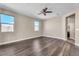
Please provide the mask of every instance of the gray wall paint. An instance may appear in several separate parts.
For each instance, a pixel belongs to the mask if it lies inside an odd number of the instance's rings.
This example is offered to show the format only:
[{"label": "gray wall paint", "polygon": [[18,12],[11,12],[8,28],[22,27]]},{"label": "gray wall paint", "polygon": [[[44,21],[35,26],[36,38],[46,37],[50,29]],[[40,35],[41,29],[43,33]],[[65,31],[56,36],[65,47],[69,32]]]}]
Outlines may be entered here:
[{"label": "gray wall paint", "polygon": [[7,33],[3,32],[5,33],[0,32],[0,43],[2,43],[9,42],[22,40],[30,38],[38,37],[42,35],[42,20],[40,20],[40,31],[39,32],[35,32],[34,30],[34,26],[33,23],[34,25],[34,20],[36,19],[32,18],[18,14],[8,11],[4,10],[0,10],[0,13],[4,13],[15,16],[15,21],[14,28],[14,32],[5,32]]},{"label": "gray wall paint", "polygon": [[54,18],[46,20],[45,22],[44,20],[44,28],[43,32],[44,30],[43,35],[45,36],[55,38],[63,39],[62,35],[63,37],[62,32],[62,18],[60,17],[54,17]]}]

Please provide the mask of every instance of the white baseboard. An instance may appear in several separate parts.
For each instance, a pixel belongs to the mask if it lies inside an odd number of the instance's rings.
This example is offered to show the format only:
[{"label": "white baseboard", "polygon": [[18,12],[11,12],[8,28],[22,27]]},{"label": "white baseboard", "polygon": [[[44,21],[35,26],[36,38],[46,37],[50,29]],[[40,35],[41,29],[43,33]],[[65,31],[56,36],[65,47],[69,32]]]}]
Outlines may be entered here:
[{"label": "white baseboard", "polygon": [[77,46],[79,46],[79,44],[77,43],[74,44]]},{"label": "white baseboard", "polygon": [[[4,45],[16,42],[20,42],[21,41],[30,39],[38,37],[42,37],[40,36],[35,36],[37,37],[32,37],[20,39],[12,41],[6,42],[4,42],[0,43],[0,45]],[[51,36],[45,36],[43,37],[47,37],[59,39],[66,41],[65,40],[64,38],[53,37]],[[76,42],[75,45],[79,46],[78,42],[77,44]]]},{"label": "white baseboard", "polygon": [[[32,39],[33,38],[37,38],[35,37],[28,37],[30,38],[25,38],[12,41],[6,42],[4,42],[0,43],[0,45],[4,45],[12,43],[19,42],[25,40]],[[41,36],[36,36],[39,37]]]},{"label": "white baseboard", "polygon": [[57,37],[47,36],[46,36],[42,35],[45,37],[55,38],[57,39],[66,40],[63,38]]},{"label": "white baseboard", "polygon": [[[66,41],[66,39],[57,37],[47,36],[44,37],[56,38],[59,39]],[[79,46],[79,44],[77,43],[74,44],[77,46]]]}]

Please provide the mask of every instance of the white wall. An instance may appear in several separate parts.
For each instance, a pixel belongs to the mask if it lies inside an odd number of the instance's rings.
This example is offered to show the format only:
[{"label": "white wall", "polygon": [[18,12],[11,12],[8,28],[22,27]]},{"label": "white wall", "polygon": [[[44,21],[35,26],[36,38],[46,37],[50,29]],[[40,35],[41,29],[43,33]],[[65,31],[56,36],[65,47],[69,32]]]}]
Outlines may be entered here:
[{"label": "white wall", "polygon": [[77,12],[76,10],[76,14],[75,25],[75,44],[79,46],[79,8]]},{"label": "white wall", "polygon": [[43,36],[51,37],[54,38],[63,39],[62,26],[62,17],[54,17],[54,18],[46,20],[45,22],[44,20],[44,31],[43,29],[44,33],[43,31]]},{"label": "white wall", "polygon": [[34,29],[34,20],[36,19],[32,18],[18,14],[8,11],[4,10],[1,10],[0,12],[3,13],[4,13],[15,16],[15,21],[14,28],[14,32],[10,32],[9,34],[9,32],[5,33],[4,31],[4,33],[0,32],[0,44],[2,44],[16,41],[23,40],[30,38],[38,37],[42,35],[42,21],[40,19],[40,31],[39,32],[35,32]]}]

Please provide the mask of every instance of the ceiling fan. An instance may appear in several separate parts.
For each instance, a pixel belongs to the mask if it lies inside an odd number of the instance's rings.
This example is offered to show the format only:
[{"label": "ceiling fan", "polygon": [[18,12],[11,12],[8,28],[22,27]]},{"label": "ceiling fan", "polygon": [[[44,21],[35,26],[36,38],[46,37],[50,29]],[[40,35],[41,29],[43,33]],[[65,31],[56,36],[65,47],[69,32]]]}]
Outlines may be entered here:
[{"label": "ceiling fan", "polygon": [[43,14],[45,17],[47,13],[52,13],[52,11],[48,11],[48,8],[47,7],[43,9],[42,10],[39,14],[39,15],[42,14]]}]

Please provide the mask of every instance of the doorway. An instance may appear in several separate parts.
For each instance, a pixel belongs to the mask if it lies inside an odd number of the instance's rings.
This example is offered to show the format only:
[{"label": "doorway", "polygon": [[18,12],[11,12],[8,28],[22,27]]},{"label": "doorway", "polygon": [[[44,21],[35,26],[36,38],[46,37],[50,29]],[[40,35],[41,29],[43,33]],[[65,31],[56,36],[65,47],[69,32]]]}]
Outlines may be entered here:
[{"label": "doorway", "polygon": [[73,14],[67,17],[66,18],[66,33],[67,41],[74,43],[73,42],[75,43],[75,14]]}]

